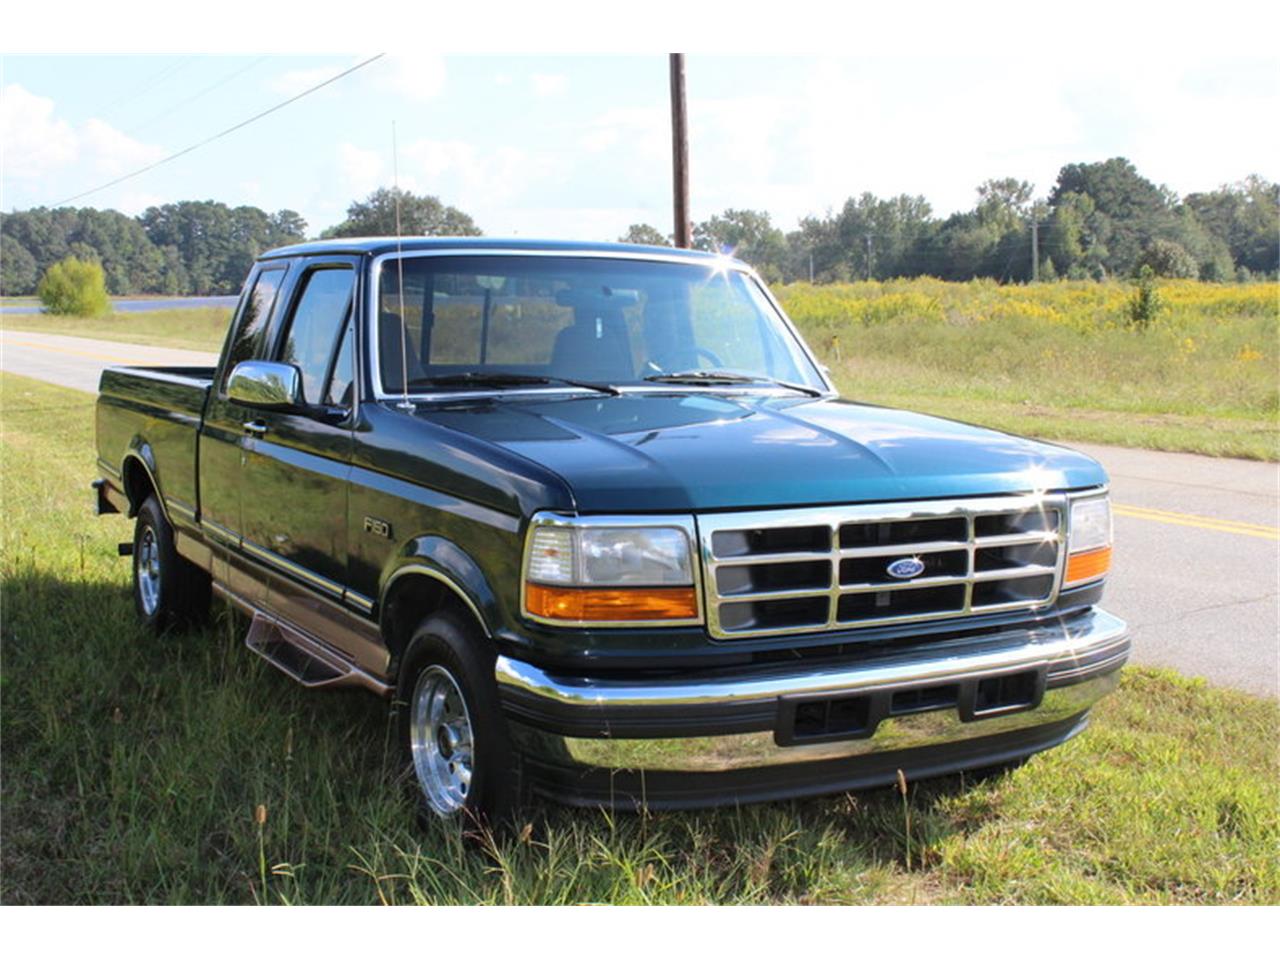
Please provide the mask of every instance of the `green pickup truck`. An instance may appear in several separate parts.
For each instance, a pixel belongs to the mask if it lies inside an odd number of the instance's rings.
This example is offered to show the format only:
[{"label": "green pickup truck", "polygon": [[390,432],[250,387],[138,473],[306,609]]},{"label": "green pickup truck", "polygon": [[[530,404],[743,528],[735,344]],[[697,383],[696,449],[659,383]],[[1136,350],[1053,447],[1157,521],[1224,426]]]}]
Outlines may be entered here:
[{"label": "green pickup truck", "polygon": [[424,809],[442,817],[506,817],[533,794],[587,806],[681,808],[828,793],[1014,762],[1079,733],[1093,703],[1113,688],[1130,649],[1126,624],[1097,607],[1111,560],[1112,528],[1105,473],[1093,459],[1061,447],[936,418],[843,400],[774,299],[748,266],[725,257],[663,248],[481,239],[386,239],[327,241],[271,250],[251,269],[216,368],[113,368],[103,373],[97,410],[97,510],[136,518],[131,554],[137,616],[157,632],[200,620],[215,592],[248,614],[247,646],[307,687],[358,686],[394,702],[406,764]]}]

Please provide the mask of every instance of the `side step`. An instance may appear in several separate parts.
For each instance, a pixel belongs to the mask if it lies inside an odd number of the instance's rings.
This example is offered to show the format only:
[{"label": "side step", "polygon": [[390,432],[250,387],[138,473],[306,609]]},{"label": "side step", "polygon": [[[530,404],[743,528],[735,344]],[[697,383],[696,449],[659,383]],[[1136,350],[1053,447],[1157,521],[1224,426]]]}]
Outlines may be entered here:
[{"label": "side step", "polygon": [[307,687],[327,687],[360,682],[358,669],[310,637],[256,610],[246,638],[247,647],[268,661],[294,680]]}]

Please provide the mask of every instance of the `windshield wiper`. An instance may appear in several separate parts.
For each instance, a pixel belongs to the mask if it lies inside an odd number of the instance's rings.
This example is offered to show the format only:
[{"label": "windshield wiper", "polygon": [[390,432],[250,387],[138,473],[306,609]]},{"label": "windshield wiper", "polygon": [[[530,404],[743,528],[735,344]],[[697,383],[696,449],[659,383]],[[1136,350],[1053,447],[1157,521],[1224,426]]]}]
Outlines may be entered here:
[{"label": "windshield wiper", "polygon": [[409,387],[468,386],[515,387],[529,385],[548,385],[556,383],[592,390],[614,396],[620,395],[621,391],[612,385],[560,377],[505,372],[468,371],[461,373],[419,378],[409,381]]},{"label": "windshield wiper", "polygon": [[662,383],[701,383],[710,384],[767,383],[797,391],[815,397],[823,396],[823,392],[815,388],[759,375],[745,374],[729,371],[696,369],[692,370],[645,376],[644,381]]}]

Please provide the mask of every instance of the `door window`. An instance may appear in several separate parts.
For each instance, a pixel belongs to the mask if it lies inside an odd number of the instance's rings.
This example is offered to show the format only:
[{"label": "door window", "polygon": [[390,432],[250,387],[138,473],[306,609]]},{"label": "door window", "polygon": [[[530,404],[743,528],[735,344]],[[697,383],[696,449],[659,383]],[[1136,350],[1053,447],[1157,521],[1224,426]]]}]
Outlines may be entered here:
[{"label": "door window", "polygon": [[325,394],[325,403],[329,406],[351,408],[355,372],[354,367],[354,324],[348,320]]},{"label": "door window", "polygon": [[263,357],[266,346],[266,333],[273,306],[285,274],[285,267],[277,267],[260,271],[245,304],[229,350],[224,375],[224,385],[234,367],[242,361]]},{"label": "door window", "polygon": [[317,405],[322,400],[326,378],[339,336],[346,324],[351,306],[354,272],[350,267],[318,268],[303,278],[304,288],[296,303],[280,353],[280,362],[294,364],[301,372],[304,402]]}]

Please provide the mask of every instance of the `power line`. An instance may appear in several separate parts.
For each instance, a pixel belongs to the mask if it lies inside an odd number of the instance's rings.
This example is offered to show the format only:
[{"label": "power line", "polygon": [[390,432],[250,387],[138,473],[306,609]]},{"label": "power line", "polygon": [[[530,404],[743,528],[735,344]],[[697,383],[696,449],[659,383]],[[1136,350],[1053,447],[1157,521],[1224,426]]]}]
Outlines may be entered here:
[{"label": "power line", "polygon": [[111,187],[145,173],[247,126],[370,64],[384,56],[381,52],[305,90],[300,93],[253,116],[190,146],[141,168],[96,187],[59,201],[51,205],[56,208]]},{"label": "power line", "polygon": [[167,117],[183,107],[225,85],[266,60],[268,56],[262,56],[239,68],[212,84],[174,104],[163,112],[125,131],[126,135],[133,135],[158,121]]},{"label": "power line", "polygon": [[120,105],[129,103],[149,92],[163,81],[168,79],[187,67],[195,56],[186,56],[169,63],[158,71],[145,77],[140,83],[136,84],[95,112],[105,113]]}]

